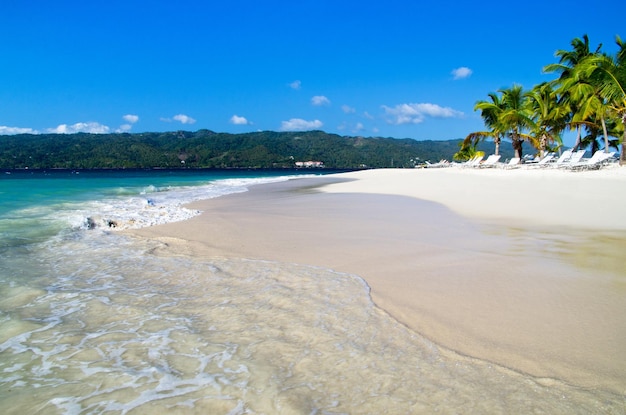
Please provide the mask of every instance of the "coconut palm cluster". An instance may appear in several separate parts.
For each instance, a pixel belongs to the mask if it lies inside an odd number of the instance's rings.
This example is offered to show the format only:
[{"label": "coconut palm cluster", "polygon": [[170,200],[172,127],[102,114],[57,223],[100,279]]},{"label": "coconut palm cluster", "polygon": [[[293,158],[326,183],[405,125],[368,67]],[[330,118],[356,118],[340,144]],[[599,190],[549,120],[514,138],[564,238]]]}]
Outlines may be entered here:
[{"label": "coconut palm cluster", "polygon": [[576,130],[576,140],[573,150],[590,147],[593,152],[603,148],[607,153],[612,146],[618,151],[621,144],[620,164],[626,164],[625,146],[626,142],[626,42],[616,35],[617,51],[613,54],[604,53],[601,44],[591,49],[588,35],[571,40],[571,50],[557,50],[555,54],[559,61],[543,67],[543,72],[556,74],[555,80],[535,85],[528,91],[518,84],[488,94],[488,99],[478,101],[473,109],[480,112],[487,130],[471,133],[465,139],[454,159],[465,160],[473,156],[480,141],[491,138],[495,144],[495,154],[499,154],[501,141],[507,139],[511,141],[516,157],[522,159],[522,144],[527,141],[541,157],[547,152],[558,151],[563,146],[562,135],[567,130]]}]

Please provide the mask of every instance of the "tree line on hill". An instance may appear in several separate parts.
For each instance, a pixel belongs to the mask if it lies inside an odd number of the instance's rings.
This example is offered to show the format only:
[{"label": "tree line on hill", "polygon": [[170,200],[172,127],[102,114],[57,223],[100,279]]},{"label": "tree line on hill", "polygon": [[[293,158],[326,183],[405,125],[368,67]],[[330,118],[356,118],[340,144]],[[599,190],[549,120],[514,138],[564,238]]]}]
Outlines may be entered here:
[{"label": "tree line on hill", "polygon": [[90,134],[86,133],[66,134],[28,134],[0,136],[0,169],[49,169],[180,168],[295,168],[297,162],[320,161],[328,168],[350,169],[396,167],[414,167],[427,160],[451,159],[458,150],[463,140],[433,141],[420,141],[408,139],[351,137],[325,133],[321,131],[295,132],[275,132],[269,131],[240,134],[218,133],[208,130],[199,130],[195,132],[186,131],[155,133]]}]

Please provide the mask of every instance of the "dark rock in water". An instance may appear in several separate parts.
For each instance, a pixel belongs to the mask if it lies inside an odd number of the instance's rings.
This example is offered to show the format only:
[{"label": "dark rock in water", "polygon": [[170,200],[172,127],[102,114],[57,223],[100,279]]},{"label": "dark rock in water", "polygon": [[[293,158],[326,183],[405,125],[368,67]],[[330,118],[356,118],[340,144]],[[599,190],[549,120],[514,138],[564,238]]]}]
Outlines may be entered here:
[{"label": "dark rock in water", "polygon": [[97,223],[96,222],[93,218],[89,217],[86,220],[87,229],[94,229],[97,227]]},{"label": "dark rock in water", "polygon": [[86,220],[86,225],[87,229],[94,229],[100,226],[99,223],[103,225],[105,225],[110,228],[117,228],[118,226],[118,222],[114,220],[109,219],[99,218],[88,217]]}]

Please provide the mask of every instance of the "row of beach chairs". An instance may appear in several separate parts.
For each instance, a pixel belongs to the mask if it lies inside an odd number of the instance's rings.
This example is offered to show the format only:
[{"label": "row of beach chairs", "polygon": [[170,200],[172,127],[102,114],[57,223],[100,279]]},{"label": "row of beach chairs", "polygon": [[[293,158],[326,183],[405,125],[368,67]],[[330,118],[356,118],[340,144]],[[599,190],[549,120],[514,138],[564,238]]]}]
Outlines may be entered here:
[{"label": "row of beach chairs", "polygon": [[584,156],[586,152],[585,150],[581,150],[574,152],[571,150],[566,150],[557,158],[555,154],[549,154],[537,162],[533,163],[525,163],[529,166],[561,168],[563,169],[578,170],[584,170],[599,169],[604,166],[613,162],[617,161],[615,157],[616,153],[614,152],[606,152],[603,150],[596,151],[590,159],[585,159]]},{"label": "row of beach chairs", "polygon": [[499,161],[501,157],[500,155],[490,155],[487,159],[483,161],[484,156],[477,156],[465,162],[460,164],[461,167],[478,168],[487,168],[496,167],[502,164]]},{"label": "row of beach chairs", "polygon": [[553,153],[548,154],[539,160],[526,161],[522,162],[519,158],[513,158],[505,163],[500,163],[501,155],[490,155],[485,161],[483,156],[478,156],[462,163],[451,163],[446,160],[442,160],[437,163],[431,163],[427,162],[425,167],[430,168],[438,168],[443,167],[458,166],[466,168],[492,168],[496,167],[509,168],[519,168],[523,166],[526,168],[560,168],[574,170],[573,171],[599,169],[606,165],[616,161],[615,152],[606,153],[602,150],[596,151],[589,160],[583,158],[586,152],[585,150],[581,150],[574,152],[571,150],[566,150],[558,157]]},{"label": "row of beach chairs", "polygon": [[519,167],[522,166],[533,168],[557,168],[575,170],[586,170],[599,169],[604,166],[617,161],[615,157],[616,153],[612,152],[607,153],[603,150],[596,151],[589,160],[584,158],[586,150],[581,150],[574,152],[571,150],[566,150],[558,157],[553,153],[548,154],[538,161],[527,161],[523,164],[517,159],[511,159],[510,165]]}]

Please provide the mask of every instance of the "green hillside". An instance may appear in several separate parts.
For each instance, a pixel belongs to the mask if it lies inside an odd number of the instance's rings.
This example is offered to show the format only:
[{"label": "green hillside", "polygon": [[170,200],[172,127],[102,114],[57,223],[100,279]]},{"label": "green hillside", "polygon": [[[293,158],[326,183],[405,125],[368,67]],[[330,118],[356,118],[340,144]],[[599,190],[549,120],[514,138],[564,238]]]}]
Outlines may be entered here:
[{"label": "green hillside", "polygon": [[[299,161],[322,161],[327,168],[353,168],[412,167],[427,160],[452,159],[453,154],[458,151],[461,140],[437,141],[405,139],[352,137],[330,134],[320,131],[298,132],[273,132],[269,131],[240,134],[216,133],[205,129],[194,132],[183,131],[159,133],[113,134],[49,134],[0,136],[0,169],[41,168],[178,168],[291,168]],[[492,143],[483,143],[481,148],[487,153],[494,151]],[[508,157],[508,146],[503,145],[504,157]]]}]

